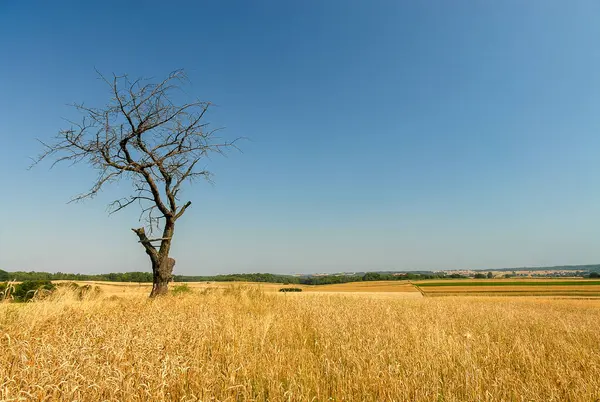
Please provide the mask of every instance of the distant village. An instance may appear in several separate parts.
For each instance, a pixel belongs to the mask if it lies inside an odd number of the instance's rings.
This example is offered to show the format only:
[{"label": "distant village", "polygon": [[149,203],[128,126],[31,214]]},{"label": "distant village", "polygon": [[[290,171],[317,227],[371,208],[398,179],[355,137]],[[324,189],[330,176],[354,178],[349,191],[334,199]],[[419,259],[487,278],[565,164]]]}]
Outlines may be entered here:
[{"label": "distant village", "polygon": [[[566,278],[570,277],[574,278],[589,277],[590,273],[594,278],[600,271],[600,264],[592,265],[565,266],[551,267],[531,267],[492,269],[487,270],[481,269],[447,270],[425,271],[376,271],[380,274],[396,276],[404,276],[412,274],[417,275],[426,275],[438,277],[454,277],[499,279],[504,278],[532,278],[557,277]],[[325,276],[362,276],[367,272],[340,272],[338,273],[320,273],[309,275],[314,277]]]},{"label": "distant village", "polygon": [[583,277],[589,274],[589,271],[577,270],[521,270],[503,271],[492,270],[488,271],[462,270],[446,270],[442,271],[436,271],[433,273],[440,273],[449,276],[453,274],[457,274],[468,277],[474,277],[491,272],[491,278],[509,278],[513,277],[526,278],[551,277]]}]

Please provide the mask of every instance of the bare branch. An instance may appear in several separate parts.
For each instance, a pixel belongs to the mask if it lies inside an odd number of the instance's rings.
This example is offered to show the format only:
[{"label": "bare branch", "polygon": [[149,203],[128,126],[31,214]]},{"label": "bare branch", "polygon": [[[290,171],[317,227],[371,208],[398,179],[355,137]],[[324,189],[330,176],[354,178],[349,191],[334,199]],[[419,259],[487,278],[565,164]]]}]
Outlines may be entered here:
[{"label": "bare branch", "polygon": [[[172,238],[170,237],[162,237],[160,238],[148,239],[149,242],[155,242],[160,241],[162,242],[164,240],[169,240]],[[140,241],[139,241],[137,242],[142,242]]]},{"label": "bare branch", "polygon": [[191,206],[191,201],[188,201],[183,205],[179,211],[176,216],[176,220],[177,219],[182,216],[188,207]]},{"label": "bare branch", "polygon": [[144,228],[133,229],[131,230],[139,237],[139,242],[143,245],[153,264],[153,265],[157,262],[158,258],[158,252],[151,243],[150,239],[146,236]]},{"label": "bare branch", "polygon": [[[79,201],[96,196],[107,184],[123,179],[131,180],[134,192],[129,196],[113,201],[108,207],[109,213],[113,214],[138,202],[141,209],[141,217],[151,231],[162,222],[172,224],[179,219],[190,205],[191,201],[178,205],[183,184],[202,177],[210,182],[212,175],[204,163],[212,153],[223,154],[230,148],[237,149],[236,140],[229,142],[219,140],[215,135],[221,128],[211,129],[205,119],[212,103],[197,100],[179,105],[173,102],[173,93],[181,89],[180,84],[188,82],[183,70],[176,70],[158,83],[143,79],[132,80],[126,75],[113,75],[109,78],[97,71],[99,77],[109,88],[110,100],[103,108],[90,107],[82,103],[71,105],[83,115],[80,122],[68,121],[69,127],[56,135],[54,142],[40,141],[44,151],[33,160],[32,167],[47,159],[53,159],[52,167],[65,161],[71,164],[85,163],[99,172],[98,176],[89,190],[74,197],[71,201]],[[163,242],[169,236],[163,236]]]}]

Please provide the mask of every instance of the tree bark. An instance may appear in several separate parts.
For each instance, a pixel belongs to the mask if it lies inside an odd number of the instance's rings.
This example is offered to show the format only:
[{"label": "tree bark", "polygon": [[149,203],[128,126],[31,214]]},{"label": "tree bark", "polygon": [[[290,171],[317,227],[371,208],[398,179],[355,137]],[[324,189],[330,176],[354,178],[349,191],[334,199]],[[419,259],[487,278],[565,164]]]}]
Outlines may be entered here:
[{"label": "tree bark", "polygon": [[153,273],[153,286],[150,295],[151,298],[167,294],[168,292],[168,284],[172,279],[172,274],[175,263],[175,259],[168,257],[162,260],[158,261],[152,265]]},{"label": "tree bark", "polygon": [[172,274],[175,264],[175,259],[169,257],[170,248],[174,229],[174,221],[171,219],[167,219],[165,225],[162,238],[160,240],[161,244],[158,251],[152,244],[152,240],[147,237],[144,228],[132,229],[138,237],[140,242],[144,247],[151,261],[153,274],[153,286],[150,295],[151,298],[167,294],[168,292],[168,284],[172,279]]}]

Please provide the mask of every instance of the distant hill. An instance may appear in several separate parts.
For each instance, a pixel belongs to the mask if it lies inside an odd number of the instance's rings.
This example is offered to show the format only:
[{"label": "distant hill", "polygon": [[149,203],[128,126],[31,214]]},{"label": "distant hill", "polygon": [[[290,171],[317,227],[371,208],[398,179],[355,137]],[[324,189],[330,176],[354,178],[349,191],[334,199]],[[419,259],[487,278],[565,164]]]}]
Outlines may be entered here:
[{"label": "distant hill", "polygon": [[[349,275],[343,274],[298,276],[263,273],[232,274],[228,275],[202,276],[174,275],[174,282],[205,282],[209,281],[230,282],[254,282],[315,285],[354,282],[366,280],[381,280],[430,279],[448,277],[444,274],[436,275],[415,274],[413,273],[395,274],[369,272],[363,275]],[[134,282],[141,283],[152,282],[152,272],[134,272],[101,274],[97,275],[37,272],[33,271],[29,272],[18,271],[6,273],[6,280],[24,281],[31,280],[52,280],[91,281]]]},{"label": "distant hill", "polygon": [[[565,265],[561,266],[541,267],[518,267],[508,268],[492,269],[491,271],[499,271],[505,272],[520,271],[532,271],[530,272],[539,271],[579,271],[596,272],[600,272],[600,264],[591,264],[587,265]],[[489,269],[478,269],[472,271],[485,272],[490,271]]]},{"label": "distant hill", "polygon": [[[208,276],[174,275],[174,281],[179,282],[206,282],[210,281],[229,282],[254,282],[315,285],[380,280],[406,280],[458,278],[473,276],[469,274],[462,275],[456,270],[434,272],[430,271],[378,271],[328,274],[282,275],[267,273],[254,273]],[[7,272],[0,269],[0,282],[12,280],[18,281],[37,280],[103,281],[122,282],[134,282],[141,283],[152,282],[152,272],[133,272],[100,274],[94,275],[88,274],[54,273],[27,271]],[[502,271],[506,272],[517,271],[577,271],[586,275],[592,272],[600,272],[600,264],[583,265],[495,269],[491,271]],[[471,272],[486,272],[490,269],[482,269],[480,270],[471,270]]]}]

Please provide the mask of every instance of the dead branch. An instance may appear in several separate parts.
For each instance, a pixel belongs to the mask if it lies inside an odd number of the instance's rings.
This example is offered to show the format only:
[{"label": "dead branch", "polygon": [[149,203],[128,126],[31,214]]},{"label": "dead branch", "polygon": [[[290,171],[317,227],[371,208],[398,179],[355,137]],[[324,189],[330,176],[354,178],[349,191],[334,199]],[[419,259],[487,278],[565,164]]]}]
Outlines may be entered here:
[{"label": "dead branch", "polygon": [[142,79],[131,80],[127,75],[113,75],[109,78],[98,72],[99,78],[109,87],[110,100],[106,106],[101,108],[90,107],[82,103],[71,105],[82,114],[81,122],[69,121],[70,128],[59,131],[52,143],[42,142],[43,151],[34,161],[34,165],[50,158],[54,159],[52,166],[62,162],[74,164],[85,162],[99,173],[92,186],[85,192],[73,197],[70,201],[79,201],[94,197],[108,184],[124,179],[130,180],[133,186],[133,192],[130,196],[115,200],[108,207],[109,213],[113,214],[137,203],[142,211],[140,220],[144,219],[148,229],[152,231],[162,219],[176,222],[191,205],[191,200],[180,205],[182,184],[201,178],[211,181],[212,174],[202,162],[212,153],[223,154],[229,148],[236,148],[236,141],[219,141],[215,135],[220,129],[211,129],[205,119],[212,103],[197,100],[189,103],[177,104],[172,101],[174,93],[180,90],[180,85],[188,81],[183,70],[176,70],[158,84]]}]

